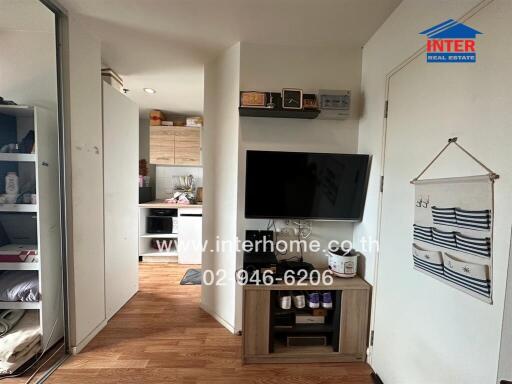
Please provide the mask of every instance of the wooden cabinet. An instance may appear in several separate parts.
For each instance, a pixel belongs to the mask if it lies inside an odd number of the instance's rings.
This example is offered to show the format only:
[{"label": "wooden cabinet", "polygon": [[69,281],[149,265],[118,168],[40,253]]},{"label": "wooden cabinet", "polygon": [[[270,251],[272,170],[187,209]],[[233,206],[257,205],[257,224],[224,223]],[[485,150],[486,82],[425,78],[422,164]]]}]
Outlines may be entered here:
[{"label": "wooden cabinet", "polygon": [[175,149],[175,139],[172,127],[160,126],[150,126],[150,163],[158,165],[174,165]]},{"label": "wooden cabinet", "polygon": [[200,128],[189,128],[191,127],[181,128],[177,127],[175,130],[175,147],[174,151],[175,155],[175,165],[201,165],[200,152]]},{"label": "wooden cabinet", "polygon": [[[322,283],[314,285],[309,282],[299,285],[274,284],[269,286],[261,285],[245,285],[244,290],[243,317],[243,349],[242,358],[245,363],[286,363],[339,362],[362,362],[366,360],[366,351],[368,343],[368,328],[370,305],[370,286],[359,277],[348,279],[334,278],[333,283],[328,285]],[[278,309],[279,291],[283,292],[296,291],[329,291],[333,299],[333,308],[327,311],[324,324],[296,324],[294,319],[292,324],[282,324],[282,318],[276,323],[276,313],[284,314],[282,310]],[[326,336],[327,344],[314,346],[310,345],[299,346],[286,344],[287,336],[298,336],[304,338],[322,336]],[[303,313],[312,312],[307,309],[301,309],[297,311]],[[294,314],[295,309],[283,311]]]},{"label": "wooden cabinet", "polygon": [[192,127],[156,126],[150,126],[150,163],[158,165],[201,165],[201,149],[200,128]]},{"label": "wooden cabinet", "polygon": [[269,354],[270,310],[270,291],[266,290],[246,290],[244,296],[244,307],[243,320],[244,324],[243,341],[243,346],[245,357],[264,356]]}]

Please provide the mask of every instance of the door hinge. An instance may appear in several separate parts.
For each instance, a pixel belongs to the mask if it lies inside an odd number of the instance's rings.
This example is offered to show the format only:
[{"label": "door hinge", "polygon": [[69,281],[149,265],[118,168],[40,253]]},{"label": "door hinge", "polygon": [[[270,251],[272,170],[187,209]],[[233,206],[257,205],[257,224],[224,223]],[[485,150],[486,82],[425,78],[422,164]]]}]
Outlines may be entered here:
[{"label": "door hinge", "polygon": [[384,118],[387,118],[388,116],[388,104],[389,106],[388,100],[385,101],[384,112]]},{"label": "door hinge", "polygon": [[381,194],[383,192],[384,180],[384,176],[381,176],[380,181],[380,190]]},{"label": "door hinge", "polygon": [[373,329],[370,333],[370,346],[373,346],[374,340],[374,333]]}]

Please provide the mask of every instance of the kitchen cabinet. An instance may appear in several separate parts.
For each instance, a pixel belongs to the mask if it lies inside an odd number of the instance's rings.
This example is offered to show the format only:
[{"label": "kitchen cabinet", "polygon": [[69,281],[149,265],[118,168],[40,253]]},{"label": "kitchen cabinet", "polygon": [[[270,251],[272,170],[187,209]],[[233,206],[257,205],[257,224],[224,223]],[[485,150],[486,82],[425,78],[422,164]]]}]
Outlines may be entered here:
[{"label": "kitchen cabinet", "polygon": [[175,139],[172,127],[162,126],[150,126],[150,163],[158,165],[170,165],[174,164],[174,155],[175,157],[174,149],[175,145],[174,144]]},{"label": "kitchen cabinet", "polygon": [[200,128],[192,127],[157,126],[150,126],[150,163],[158,165],[201,165],[201,147]]},{"label": "kitchen cabinet", "polygon": [[[177,204],[170,204],[160,200],[139,204],[139,255],[144,262],[158,262],[188,264],[201,264],[202,250],[202,206],[197,204],[189,204],[185,205]],[[154,231],[148,224],[148,217],[153,215],[154,209],[160,209],[177,210],[175,220],[172,220],[172,228],[166,234],[161,231]]]}]

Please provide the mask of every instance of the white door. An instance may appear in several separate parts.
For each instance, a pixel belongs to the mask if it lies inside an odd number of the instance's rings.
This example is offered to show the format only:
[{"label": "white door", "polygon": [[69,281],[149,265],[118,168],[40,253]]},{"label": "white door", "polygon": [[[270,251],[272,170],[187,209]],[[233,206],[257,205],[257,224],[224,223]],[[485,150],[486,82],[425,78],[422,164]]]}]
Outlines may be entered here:
[{"label": "white door", "polygon": [[[510,165],[511,123],[512,119],[511,76],[498,76],[497,73],[509,73],[512,56],[510,49],[510,32],[505,31],[506,22],[496,23],[492,21],[501,17],[492,4],[469,22],[470,26],[485,33],[485,37],[478,40],[477,64],[427,64],[424,54],[415,59],[391,78],[389,85],[389,111],[387,127],[379,261],[372,365],[384,383],[407,384],[495,383],[496,379],[506,271],[507,267],[512,205],[510,198]],[[447,142],[448,138],[457,136],[460,143],[491,168],[502,176],[496,183],[494,251],[494,305],[489,305],[414,270],[411,252],[412,230],[414,215],[414,188],[409,182],[428,164]],[[423,177],[428,178],[465,176],[486,173],[453,145],[432,167]]]},{"label": "white door", "polygon": [[202,248],[202,209],[194,208],[179,209],[178,226],[178,264],[201,264]]},{"label": "white door", "polygon": [[104,183],[105,241],[105,270],[106,304],[107,318],[111,318],[138,290],[138,161],[139,119],[138,106],[124,95],[103,81]]}]

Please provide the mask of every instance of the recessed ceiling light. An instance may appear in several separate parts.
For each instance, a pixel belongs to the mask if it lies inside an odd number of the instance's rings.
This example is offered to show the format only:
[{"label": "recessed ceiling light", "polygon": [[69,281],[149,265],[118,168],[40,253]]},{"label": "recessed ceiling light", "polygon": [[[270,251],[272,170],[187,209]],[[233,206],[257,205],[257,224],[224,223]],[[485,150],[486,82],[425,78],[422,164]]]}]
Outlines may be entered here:
[{"label": "recessed ceiling light", "polygon": [[152,88],[143,88],[144,92],[148,93],[149,94],[155,94],[156,92],[156,90]]}]

